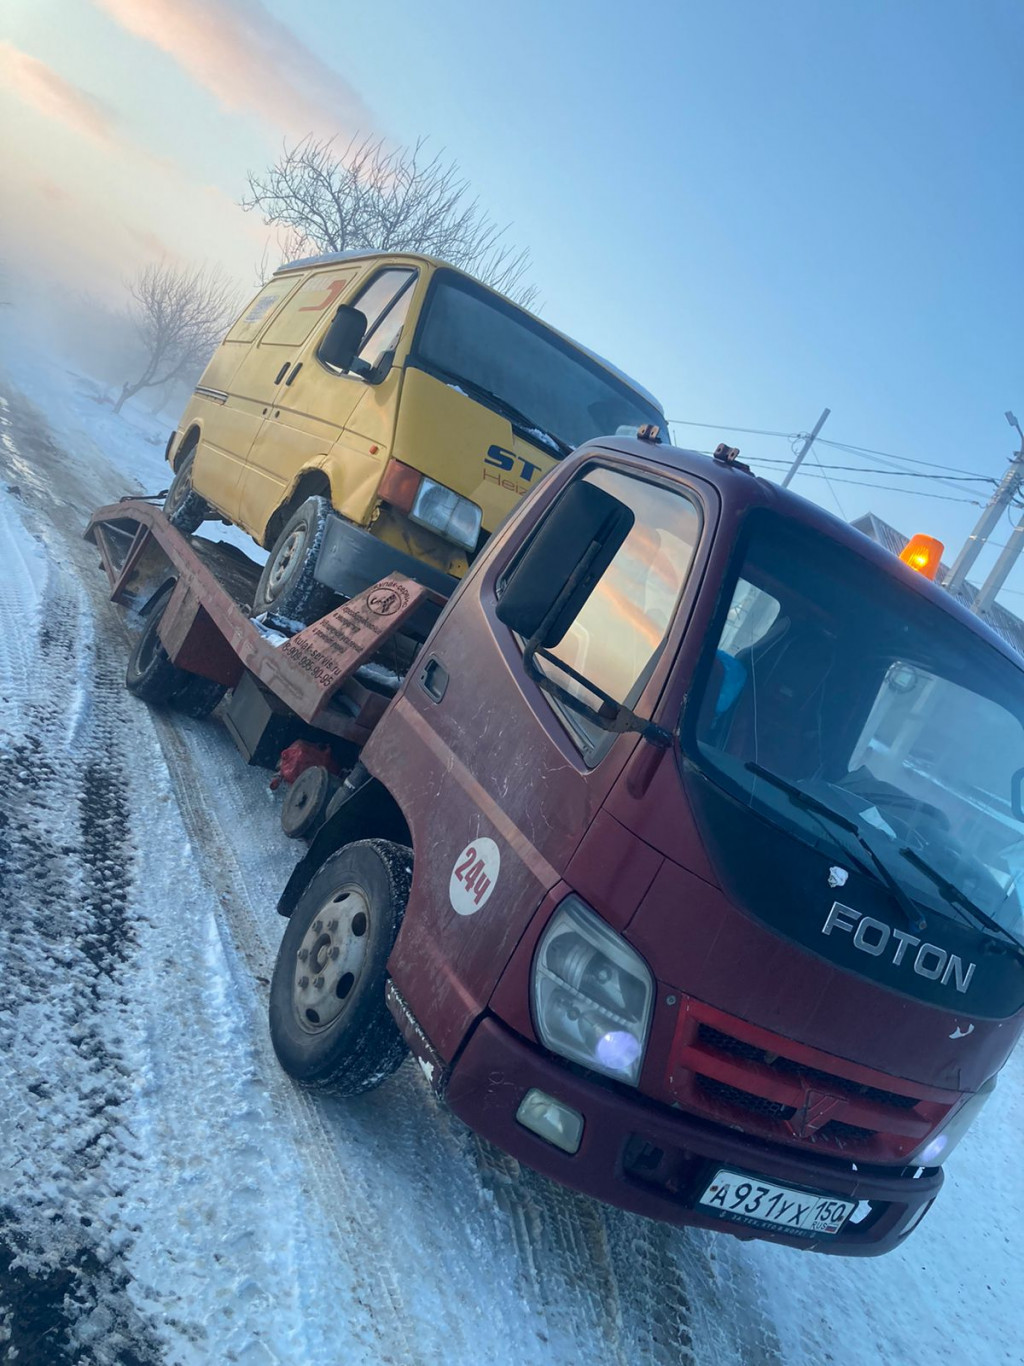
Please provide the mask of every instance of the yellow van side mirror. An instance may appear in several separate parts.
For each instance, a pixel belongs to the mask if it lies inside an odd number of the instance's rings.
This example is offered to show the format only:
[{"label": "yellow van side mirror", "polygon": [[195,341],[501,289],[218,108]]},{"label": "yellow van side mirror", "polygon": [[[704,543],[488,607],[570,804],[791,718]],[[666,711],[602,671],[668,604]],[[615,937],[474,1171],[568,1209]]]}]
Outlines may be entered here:
[{"label": "yellow van side mirror", "polygon": [[358,353],[367,329],[367,320],[364,312],[347,305],[339,305],[335,314],[317,349],[317,356],[325,364],[343,372],[368,373],[371,368],[367,362],[357,363]]}]

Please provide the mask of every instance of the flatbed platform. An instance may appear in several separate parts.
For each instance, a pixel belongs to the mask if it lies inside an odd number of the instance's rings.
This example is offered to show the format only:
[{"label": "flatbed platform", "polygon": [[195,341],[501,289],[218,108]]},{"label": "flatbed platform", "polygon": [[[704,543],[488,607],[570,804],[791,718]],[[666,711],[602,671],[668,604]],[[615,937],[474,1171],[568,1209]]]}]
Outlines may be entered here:
[{"label": "flatbed platform", "polygon": [[401,574],[383,580],[287,638],[264,630],[251,617],[251,602],[261,569],[234,546],[197,537],[185,537],[148,501],[131,499],[99,509],[91,517],[84,537],[95,544],[111,585],[111,601],[145,611],[156,593],[173,582],[173,591],[158,624],[159,639],[175,667],[235,689],[247,676],[307,725],[358,746],[367,739],[394,690],[387,684],[392,662],[380,657],[424,604],[442,605],[443,597]]}]

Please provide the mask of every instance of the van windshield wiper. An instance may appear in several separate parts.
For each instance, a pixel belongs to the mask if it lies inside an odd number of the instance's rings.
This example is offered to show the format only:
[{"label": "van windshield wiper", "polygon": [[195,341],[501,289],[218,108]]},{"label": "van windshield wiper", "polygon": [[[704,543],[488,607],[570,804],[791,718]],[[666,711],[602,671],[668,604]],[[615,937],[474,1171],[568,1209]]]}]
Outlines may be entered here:
[{"label": "van windshield wiper", "polygon": [[1012,932],[983,910],[956,885],[909,847],[904,847],[899,850],[899,854],[929,879],[948,903],[964,910],[978,922],[1000,936],[1008,942],[1020,957],[1024,959],[1024,946]]},{"label": "van windshield wiper", "polygon": [[[754,762],[747,762],[744,767],[786,794],[796,804],[814,813],[852,835],[869,856],[878,876],[896,900],[908,923],[914,930],[923,930],[927,928],[926,920],[865,836],[856,822],[836,811],[800,788]],[[862,871],[872,875],[862,860],[855,859]]]},{"label": "van windshield wiper", "polygon": [[432,365],[431,368],[451,382],[467,390],[484,401],[502,415],[506,417],[525,434],[535,433],[546,439],[564,456],[570,454],[573,448],[570,444],[544,427],[535,420],[517,408],[504,398],[483,386],[463,376],[447,370],[442,367]]}]

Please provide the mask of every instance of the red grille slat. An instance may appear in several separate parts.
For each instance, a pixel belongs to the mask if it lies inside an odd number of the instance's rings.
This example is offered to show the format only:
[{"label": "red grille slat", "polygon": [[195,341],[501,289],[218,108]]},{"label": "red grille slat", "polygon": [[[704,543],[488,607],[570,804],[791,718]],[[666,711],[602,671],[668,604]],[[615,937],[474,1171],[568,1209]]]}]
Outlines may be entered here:
[{"label": "red grille slat", "polygon": [[958,1094],[889,1077],[780,1037],[683,996],[666,1081],[673,1100],[695,1112],[788,1144],[830,1149],[843,1156],[881,1162],[903,1161],[936,1130],[960,1098]]}]

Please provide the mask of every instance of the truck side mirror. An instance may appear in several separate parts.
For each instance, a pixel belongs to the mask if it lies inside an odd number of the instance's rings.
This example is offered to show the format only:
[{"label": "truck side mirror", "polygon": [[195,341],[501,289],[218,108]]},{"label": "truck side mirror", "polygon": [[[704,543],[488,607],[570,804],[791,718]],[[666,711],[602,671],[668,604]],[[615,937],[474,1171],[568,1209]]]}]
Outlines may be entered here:
[{"label": "truck side mirror", "polygon": [[355,369],[355,362],[367,328],[367,320],[365,314],[356,308],[340,304],[317,349],[317,357],[327,365],[345,372]]},{"label": "truck side mirror", "polygon": [[634,525],[634,514],[624,503],[594,485],[578,479],[564,491],[509,575],[496,610],[497,619],[538,648],[545,649],[558,645]]}]

